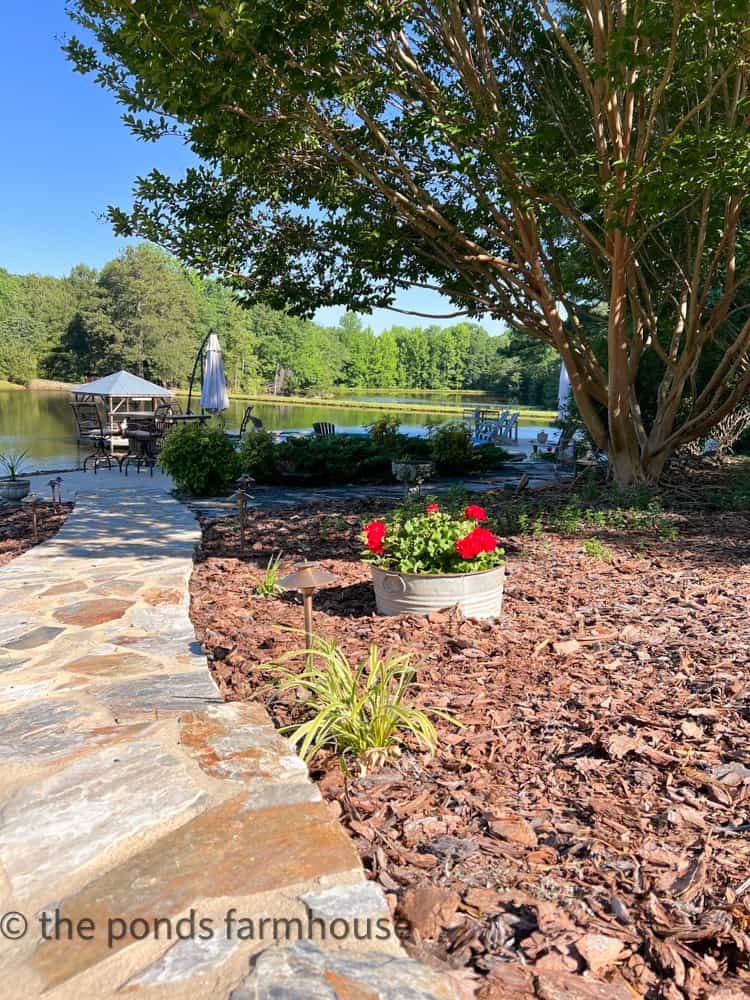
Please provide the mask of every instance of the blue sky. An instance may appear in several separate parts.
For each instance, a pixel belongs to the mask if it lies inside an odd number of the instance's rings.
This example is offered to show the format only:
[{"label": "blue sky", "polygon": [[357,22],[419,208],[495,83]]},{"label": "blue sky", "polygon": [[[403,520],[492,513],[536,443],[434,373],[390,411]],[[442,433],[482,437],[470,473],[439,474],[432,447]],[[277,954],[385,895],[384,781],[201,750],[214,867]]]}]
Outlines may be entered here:
[{"label": "blue sky", "polygon": [[[118,105],[110,95],[97,87],[91,79],[74,73],[60,50],[60,39],[74,27],[65,14],[64,0],[37,0],[31,7],[17,2],[6,5],[4,30],[0,38],[0,90],[4,95],[3,148],[0,157],[0,266],[14,273],[66,274],[77,262],[99,267],[118,253],[126,242],[115,237],[102,214],[108,205],[128,206],[133,179],[155,167],[178,176],[191,160],[190,152],[174,139],[154,145],[137,142],[120,121]],[[438,313],[453,312],[451,305],[437,295],[415,289],[396,300],[400,308]],[[415,325],[429,322],[386,310],[376,310],[367,321],[377,331],[393,324]],[[342,310],[326,309],[318,314],[319,321],[335,323]],[[483,324],[492,332],[500,332],[500,323],[487,321]]]}]

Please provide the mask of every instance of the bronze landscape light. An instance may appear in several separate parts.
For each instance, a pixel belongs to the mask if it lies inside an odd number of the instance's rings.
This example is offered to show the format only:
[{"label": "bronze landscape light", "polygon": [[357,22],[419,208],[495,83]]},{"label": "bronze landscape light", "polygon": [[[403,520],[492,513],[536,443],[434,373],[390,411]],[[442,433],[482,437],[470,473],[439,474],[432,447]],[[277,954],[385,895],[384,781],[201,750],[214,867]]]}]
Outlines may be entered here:
[{"label": "bronze landscape light", "polygon": [[313,601],[313,594],[315,590],[330,583],[335,582],[338,578],[316,562],[301,562],[294,565],[294,572],[281,581],[280,585],[286,589],[300,591],[303,596],[306,641],[307,649],[312,649],[313,633],[312,619]]},{"label": "bronze landscape light", "polygon": [[247,475],[242,475],[236,481],[238,489],[234,496],[239,508],[239,548],[240,556],[244,555],[245,539],[246,511],[247,501],[253,499],[251,495],[247,492],[250,484],[256,482],[253,478]]}]

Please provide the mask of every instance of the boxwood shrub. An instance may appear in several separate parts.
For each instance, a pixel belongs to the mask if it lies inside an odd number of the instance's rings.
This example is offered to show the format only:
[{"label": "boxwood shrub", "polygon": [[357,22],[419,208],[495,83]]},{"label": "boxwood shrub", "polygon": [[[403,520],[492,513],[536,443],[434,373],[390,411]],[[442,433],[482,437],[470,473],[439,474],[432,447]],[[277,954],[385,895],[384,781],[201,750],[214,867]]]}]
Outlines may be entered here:
[{"label": "boxwood shrub", "polygon": [[177,487],[196,496],[218,495],[224,492],[240,473],[240,458],[233,442],[225,435],[223,421],[213,420],[204,424],[197,423],[187,423],[176,426],[167,433],[158,463],[173,479]]}]

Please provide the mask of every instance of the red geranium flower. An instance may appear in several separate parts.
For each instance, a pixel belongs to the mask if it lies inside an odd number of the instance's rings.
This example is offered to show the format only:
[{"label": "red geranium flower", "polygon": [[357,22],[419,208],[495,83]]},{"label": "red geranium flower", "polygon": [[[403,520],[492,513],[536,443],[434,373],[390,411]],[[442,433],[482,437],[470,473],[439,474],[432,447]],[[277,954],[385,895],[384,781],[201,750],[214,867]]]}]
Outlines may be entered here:
[{"label": "red geranium flower", "polygon": [[433,503],[426,506],[425,510],[427,514],[436,513],[440,513],[440,508],[437,503]]},{"label": "red geranium flower", "polygon": [[456,550],[461,557],[468,560],[473,558],[482,553],[495,551],[497,547],[497,539],[489,530],[477,527],[462,538],[457,540],[455,544]]},{"label": "red geranium flower", "polygon": [[379,555],[383,553],[383,540],[386,534],[387,529],[385,523],[381,521],[372,521],[366,526],[365,530],[367,541],[367,547],[375,554]]},{"label": "red geranium flower", "polygon": [[478,553],[472,537],[473,532],[469,534],[463,538],[459,539],[455,543],[455,548],[459,555],[464,559],[473,559]]},{"label": "red geranium flower", "polygon": [[487,529],[478,527],[474,529],[472,533],[475,538],[475,542],[480,552],[491,552],[496,550],[498,542],[497,538]]},{"label": "red geranium flower", "polygon": [[486,511],[481,506],[475,505],[468,505],[465,510],[465,517],[468,519],[478,521],[483,521],[487,519]]}]

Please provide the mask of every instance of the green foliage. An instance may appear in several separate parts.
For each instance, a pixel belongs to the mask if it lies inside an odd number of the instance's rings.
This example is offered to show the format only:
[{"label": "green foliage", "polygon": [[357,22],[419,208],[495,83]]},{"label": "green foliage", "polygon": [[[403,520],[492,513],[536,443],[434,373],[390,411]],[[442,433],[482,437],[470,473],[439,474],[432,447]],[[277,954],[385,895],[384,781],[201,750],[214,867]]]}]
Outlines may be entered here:
[{"label": "green foliage", "polygon": [[243,471],[262,483],[301,482],[312,484],[339,484],[361,482],[392,482],[391,462],[396,461],[434,461],[439,472],[458,474],[497,468],[508,456],[504,450],[491,445],[474,449],[471,444],[471,433],[461,425],[450,425],[448,429],[438,428],[427,439],[400,434],[392,423],[382,419],[370,435],[340,434],[327,437],[306,437],[292,438],[276,443],[267,432],[249,432],[244,435],[240,449],[240,458]]},{"label": "green foliage", "polygon": [[374,442],[379,445],[390,443],[395,439],[398,433],[401,423],[398,417],[394,414],[382,414],[365,427]]},{"label": "green foliage", "polygon": [[177,426],[168,432],[159,459],[159,464],[173,479],[178,487],[196,496],[217,495],[223,493],[240,472],[240,460],[233,443],[224,432],[224,426],[219,419],[204,424],[188,423]]},{"label": "green foliage", "polygon": [[22,342],[11,335],[4,334],[0,328],[0,379],[15,383],[22,384],[37,376],[37,362],[31,349]]},{"label": "green foliage", "polygon": [[299,673],[278,664],[271,668],[282,677],[279,686],[282,691],[298,688],[304,692],[306,706],[312,716],[301,725],[287,727],[291,741],[298,748],[302,759],[309,762],[319,752],[330,749],[337,753],[343,769],[349,774],[349,762],[356,761],[362,771],[385,764],[389,759],[399,755],[403,735],[409,735],[433,754],[437,744],[437,735],[430,716],[449,717],[434,709],[419,710],[409,705],[407,699],[415,684],[416,672],[410,661],[410,654],[385,657],[372,645],[367,656],[355,667],[335,642],[314,636],[311,650],[297,650],[285,659],[305,657],[307,666]]},{"label": "green foliage", "polygon": [[0,455],[0,465],[7,471],[7,477],[13,482],[25,473],[22,466],[23,460],[27,454],[27,450],[22,452],[8,452]]},{"label": "green foliage", "polygon": [[553,531],[564,534],[571,535],[579,532],[583,524],[583,517],[579,498],[574,494],[565,506],[553,514],[550,519],[551,527]]},{"label": "green foliage", "polygon": [[574,492],[564,505],[548,511],[541,504],[532,508],[528,501],[505,508],[501,513],[505,520],[507,533],[542,535],[544,529],[566,535],[575,535],[587,528],[639,532],[656,535],[663,540],[673,541],[679,537],[679,529],[664,511],[658,498],[650,491],[633,490],[625,494],[615,489],[614,498],[626,495],[633,501],[633,506],[595,507],[582,504],[581,497]]},{"label": "green foliage", "polygon": [[450,422],[440,426],[431,428],[429,433],[432,455],[437,471],[443,474],[457,474],[466,471],[472,467],[474,459],[474,451],[472,441],[473,434],[471,428],[466,424],[458,422]]},{"label": "green foliage", "polygon": [[280,585],[278,580],[283,554],[280,552],[270,557],[266,566],[262,580],[254,587],[254,595],[263,597],[274,596],[284,593],[284,588]]},{"label": "green foliage", "polygon": [[[498,546],[497,539],[483,523],[480,528],[476,519],[469,517],[463,512],[455,514],[443,509],[427,511],[425,504],[417,511],[412,503],[408,504],[388,518],[380,552],[371,542],[369,525],[365,527],[362,537],[367,547],[365,559],[391,571],[410,574],[479,572],[504,564],[504,550]],[[463,557],[456,545],[476,531],[482,532],[486,546],[471,557]]]},{"label": "green foliage", "polygon": [[369,436],[344,434],[327,437],[292,438],[275,444],[268,434],[246,434],[241,445],[241,461],[243,470],[260,482],[280,482],[299,481],[311,483],[330,484],[375,481],[380,482],[391,482],[391,462],[408,447],[429,456],[428,442],[396,434],[384,435],[378,442]]},{"label": "green foliage", "polygon": [[[181,267],[152,246],[129,247],[99,272],[80,264],[64,279],[11,275],[0,269],[0,377],[20,384],[38,375],[79,382],[89,374],[101,375],[119,367],[134,368],[152,379],[186,387],[197,348],[209,330],[218,333],[230,390],[255,391],[272,383],[279,366],[291,371],[290,391],[307,395],[342,387],[401,387],[416,389],[480,389],[500,393],[511,403],[555,407],[558,365],[547,348],[537,345],[544,356],[532,363],[527,357],[534,351],[510,333],[495,337],[476,324],[459,323],[448,327],[394,327],[377,336],[355,314],[345,313],[336,327],[324,327],[260,304],[249,307],[218,282]],[[391,414],[370,426],[375,437],[398,432],[398,418]],[[508,364],[525,377],[513,380],[502,374]]]},{"label": "green foliage", "polygon": [[584,540],[582,544],[582,549],[585,555],[591,558],[598,559],[609,562],[613,560],[613,554],[612,549],[605,545],[596,537],[592,537]]},{"label": "green foliage", "polygon": [[728,488],[722,491],[714,493],[711,499],[716,506],[723,510],[750,512],[750,461],[746,461],[735,466],[732,472]]},{"label": "green foliage", "polygon": [[268,431],[247,431],[243,436],[240,447],[240,464],[243,472],[251,476],[258,482],[265,483],[274,481],[275,477],[276,449],[272,436]]},{"label": "green foliage", "polygon": [[491,472],[496,470],[511,457],[511,453],[499,446],[492,443],[485,443],[474,447],[469,468],[472,472]]},{"label": "green foliage", "polygon": [[[620,5],[612,16],[593,16],[582,3],[491,2],[480,7],[423,3],[163,3],[144,5],[125,0],[70,0],[69,11],[84,37],[69,39],[65,48],[75,67],[115,93],[132,134],[149,142],[177,132],[202,162],[175,180],[158,171],[138,179],[132,208],[109,212],[118,235],[146,237],[205,274],[218,273],[255,304],[313,315],[318,307],[346,302],[361,310],[387,304],[410,285],[439,288],[461,312],[501,316],[520,337],[530,334],[540,342],[538,384],[553,376],[543,354],[557,347],[574,367],[581,413],[599,446],[609,449],[618,478],[658,478],[670,448],[705,434],[717,412],[747,387],[745,318],[748,307],[748,156],[745,119],[748,80],[746,4],[725,0]],[[421,335],[408,342],[397,328],[385,332],[365,359],[354,329],[345,333],[347,348],[320,365],[327,334],[300,329],[298,342],[309,345],[309,360],[298,373],[311,386],[367,377],[380,386],[398,385],[406,370],[423,384],[457,386],[490,377],[521,393],[529,366],[516,358],[482,357],[469,322],[454,337],[436,333],[434,359]],[[608,322],[586,326],[595,309],[604,302]],[[563,302],[571,329],[562,330],[556,302]]]}]

